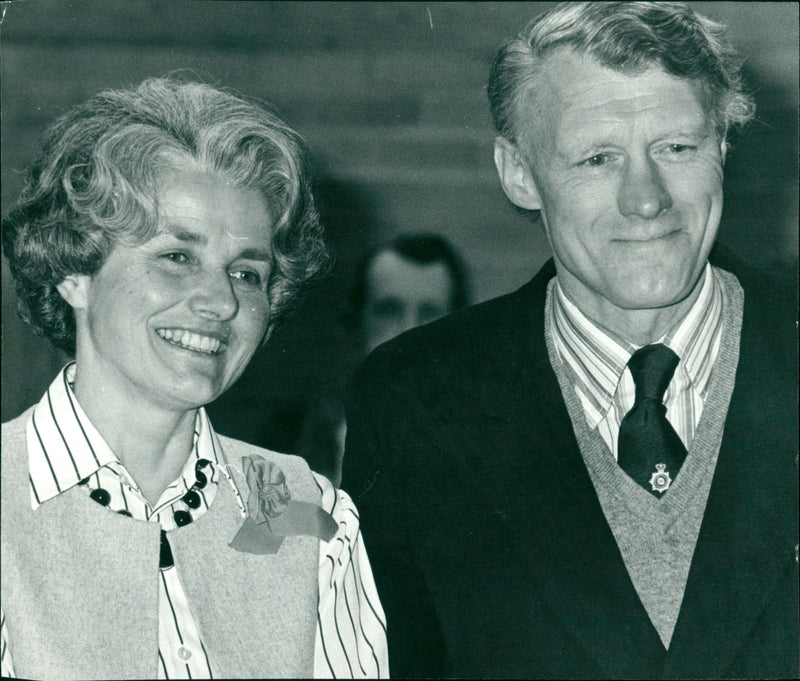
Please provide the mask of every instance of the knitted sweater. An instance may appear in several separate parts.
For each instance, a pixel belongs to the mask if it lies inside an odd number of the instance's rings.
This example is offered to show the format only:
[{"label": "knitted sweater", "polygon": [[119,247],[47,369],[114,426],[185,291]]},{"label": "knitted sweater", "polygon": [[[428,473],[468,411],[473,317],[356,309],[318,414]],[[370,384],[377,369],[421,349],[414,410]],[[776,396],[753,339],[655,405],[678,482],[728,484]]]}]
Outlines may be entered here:
[{"label": "knitted sweater", "polygon": [[656,498],[627,477],[617,464],[599,433],[589,428],[573,386],[568,366],[560,360],[553,345],[549,328],[550,310],[545,312],[546,338],[550,360],[559,382],[579,446],[605,515],[637,592],[665,647],[669,646],[679,612],[720,448],[725,420],[733,388],[739,352],[739,340],[742,321],[743,293],[735,277],[728,272],[717,270],[722,287],[724,321],[719,356],[712,372],[705,406],[680,474],[663,498]]}]

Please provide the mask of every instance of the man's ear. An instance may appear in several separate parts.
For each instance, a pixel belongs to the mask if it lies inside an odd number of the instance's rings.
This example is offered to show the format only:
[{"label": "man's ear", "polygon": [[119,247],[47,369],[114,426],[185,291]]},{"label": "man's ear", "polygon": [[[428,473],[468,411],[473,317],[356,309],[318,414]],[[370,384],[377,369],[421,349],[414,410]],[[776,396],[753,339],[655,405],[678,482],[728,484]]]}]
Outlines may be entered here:
[{"label": "man's ear", "polygon": [[91,278],[87,275],[73,274],[75,275],[69,275],[61,282],[57,286],[57,290],[67,303],[74,309],[85,309],[88,305],[88,292]]},{"label": "man's ear", "polygon": [[517,147],[504,138],[499,136],[495,139],[494,150],[494,161],[505,193],[511,202],[522,208],[530,210],[538,210],[542,208],[540,197],[527,163]]},{"label": "man's ear", "polygon": [[724,165],[726,159],[727,149],[727,141],[724,137],[720,145],[721,156],[722,164]]}]

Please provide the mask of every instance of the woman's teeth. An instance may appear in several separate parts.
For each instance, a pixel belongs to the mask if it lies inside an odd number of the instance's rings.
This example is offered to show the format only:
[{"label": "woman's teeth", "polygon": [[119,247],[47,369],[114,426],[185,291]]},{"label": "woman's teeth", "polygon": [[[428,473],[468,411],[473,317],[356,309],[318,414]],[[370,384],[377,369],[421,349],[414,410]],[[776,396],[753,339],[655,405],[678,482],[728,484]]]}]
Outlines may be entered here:
[{"label": "woman's teeth", "polygon": [[180,329],[157,329],[157,335],[173,344],[195,351],[208,354],[214,354],[218,352],[222,345],[221,341],[217,339]]}]

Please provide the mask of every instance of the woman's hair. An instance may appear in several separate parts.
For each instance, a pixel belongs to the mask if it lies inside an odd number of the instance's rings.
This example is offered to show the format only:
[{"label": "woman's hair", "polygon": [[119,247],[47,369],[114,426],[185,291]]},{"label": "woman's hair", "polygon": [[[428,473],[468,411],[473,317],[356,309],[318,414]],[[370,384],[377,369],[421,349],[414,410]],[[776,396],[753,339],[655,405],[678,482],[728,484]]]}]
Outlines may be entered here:
[{"label": "woman's hair", "polygon": [[189,166],[220,174],[239,188],[256,190],[264,196],[273,218],[272,233],[273,266],[268,285],[271,309],[270,328],[285,315],[303,284],[321,272],[329,260],[311,190],[311,171],[305,147],[299,135],[264,105],[208,85],[170,77],[146,80],[136,88],[103,91],[63,115],[46,132],[41,153],[29,170],[25,187],[15,207],[3,225],[2,243],[14,277],[21,317],[57,347],[75,354],[75,320],[73,312],[56,288],[70,274],[96,274],[118,243],[142,243],[155,235],[159,219],[157,198],[159,177],[167,170]]},{"label": "woman's hair", "polygon": [[754,113],[753,99],[743,92],[740,71],[741,63],[727,39],[725,27],[695,12],[683,3],[659,2],[565,2],[537,17],[516,37],[501,46],[491,69],[488,91],[493,120],[497,133],[519,148],[524,127],[524,106],[536,98],[537,76],[546,57],[558,48],[568,48],[580,55],[588,55],[606,67],[625,72],[638,72],[654,65],[672,75],[699,83],[706,109],[712,116],[721,139],[731,125],[746,123]]}]

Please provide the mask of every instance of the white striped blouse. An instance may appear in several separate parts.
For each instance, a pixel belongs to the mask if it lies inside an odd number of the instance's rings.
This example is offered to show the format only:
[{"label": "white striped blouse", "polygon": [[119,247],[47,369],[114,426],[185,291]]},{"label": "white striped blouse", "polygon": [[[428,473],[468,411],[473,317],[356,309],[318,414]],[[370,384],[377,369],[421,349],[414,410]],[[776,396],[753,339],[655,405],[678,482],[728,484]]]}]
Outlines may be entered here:
[{"label": "white striped blouse", "polygon": [[[161,567],[157,576],[159,586],[158,679],[213,678],[210,662],[180,579],[180,565],[174,564],[167,537],[171,531],[202,516],[213,502],[219,485],[225,479],[232,486],[244,518],[247,509],[221,458],[223,450],[203,408],[198,410],[191,452],[179,477],[166,489],[153,507],[144,499],[137,485],[78,404],[71,387],[76,369],[73,362],[60,373],[34,410],[28,429],[31,504],[34,509],[49,499],[79,484],[92,499],[112,510],[139,520],[160,523],[162,531]],[[359,529],[359,515],[347,493],[335,489],[325,477],[313,474],[322,497],[321,506],[332,515],[340,529],[329,542],[320,542],[319,593],[314,661],[315,678],[384,678],[389,677],[385,619]],[[5,615],[0,606],[0,659],[2,675],[13,677],[13,640],[9,640]]]},{"label": "white striped blouse", "polygon": [[[634,404],[635,386],[627,362],[638,347],[612,336],[589,319],[568,299],[555,278],[550,284],[548,291],[552,339],[560,358],[565,362],[576,379],[574,388],[582,406],[588,426],[599,431],[616,460],[617,454],[617,438],[621,420]],[[684,317],[657,342],[669,347],[681,358],[665,395],[668,419],[687,448],[691,443],[707,396],[710,374],[718,355],[722,328],[722,291],[713,267],[707,263],[698,298]]]}]

